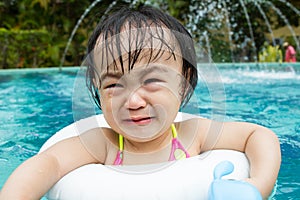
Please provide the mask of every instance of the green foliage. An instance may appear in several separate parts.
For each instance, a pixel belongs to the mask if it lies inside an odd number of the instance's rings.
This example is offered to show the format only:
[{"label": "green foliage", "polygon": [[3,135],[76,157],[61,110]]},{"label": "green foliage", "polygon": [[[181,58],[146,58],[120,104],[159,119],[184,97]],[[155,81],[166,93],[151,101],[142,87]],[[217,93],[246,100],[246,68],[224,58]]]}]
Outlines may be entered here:
[{"label": "green foliage", "polygon": [[[266,40],[265,34],[269,32],[266,22],[259,11],[257,4],[258,2],[269,21],[272,29],[285,26],[286,22],[273,8],[278,8],[288,21],[295,26],[299,25],[299,15],[295,14],[291,9],[284,1],[270,0],[267,1],[263,0],[226,0],[222,1],[214,0],[201,1],[197,0],[118,0],[112,10],[116,9],[122,5],[129,5],[133,7],[145,4],[153,5],[175,17],[187,27],[195,39],[206,52],[211,52],[212,58],[215,62],[233,62],[256,61],[259,51]],[[33,67],[38,67],[59,66],[61,61],[69,38],[80,17],[85,11],[95,0],[4,0],[0,2],[0,48],[1,52],[0,61],[0,68]],[[68,50],[67,50],[63,65],[80,65],[85,55],[88,37],[90,36],[95,26],[112,3],[112,0],[101,0],[97,4],[86,16],[78,27]],[[299,11],[300,5],[299,0],[289,0],[290,4],[295,6]],[[242,2],[246,8],[250,23],[248,22],[245,11],[241,2]],[[249,60],[243,60],[242,58],[250,55]],[[250,25],[252,30],[252,35],[249,29]],[[250,38],[251,43],[247,43]],[[289,43],[293,44],[292,39]],[[300,53],[298,49],[298,58]]]},{"label": "green foliage", "polygon": [[2,56],[0,58],[0,68],[6,69],[9,68],[16,68],[33,67],[46,66],[50,64],[53,59],[51,56],[55,55],[55,53],[51,54],[48,53],[49,48],[52,49],[48,45],[49,37],[49,33],[45,30],[9,30],[2,28],[0,30],[0,44]]},{"label": "green foliage", "polygon": [[259,62],[277,62],[282,63],[283,59],[283,56],[282,51],[279,46],[280,45],[274,46],[271,45],[267,42],[265,42],[259,53]]}]

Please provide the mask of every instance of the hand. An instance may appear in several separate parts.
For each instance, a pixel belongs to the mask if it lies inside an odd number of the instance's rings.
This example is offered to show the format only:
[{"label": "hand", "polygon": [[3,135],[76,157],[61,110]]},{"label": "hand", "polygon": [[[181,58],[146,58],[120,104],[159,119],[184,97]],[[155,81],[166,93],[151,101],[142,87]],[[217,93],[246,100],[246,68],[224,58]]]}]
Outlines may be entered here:
[{"label": "hand", "polygon": [[247,200],[261,200],[262,198],[260,192],[251,184],[246,182],[234,180],[230,180],[222,179],[222,177],[229,174],[233,172],[234,167],[232,163],[228,161],[225,161],[221,162],[215,167],[214,172],[214,180],[211,184],[209,190],[208,199],[211,200],[242,200],[240,199]]}]

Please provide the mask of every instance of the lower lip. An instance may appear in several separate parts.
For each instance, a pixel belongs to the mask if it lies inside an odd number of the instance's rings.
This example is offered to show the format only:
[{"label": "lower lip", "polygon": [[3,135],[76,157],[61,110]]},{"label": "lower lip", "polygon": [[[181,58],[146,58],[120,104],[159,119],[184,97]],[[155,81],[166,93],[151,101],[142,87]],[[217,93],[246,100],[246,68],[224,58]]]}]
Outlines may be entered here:
[{"label": "lower lip", "polygon": [[148,119],[136,120],[137,121],[129,120],[125,120],[126,123],[134,125],[146,125],[150,124],[153,120],[152,118],[146,118]]}]

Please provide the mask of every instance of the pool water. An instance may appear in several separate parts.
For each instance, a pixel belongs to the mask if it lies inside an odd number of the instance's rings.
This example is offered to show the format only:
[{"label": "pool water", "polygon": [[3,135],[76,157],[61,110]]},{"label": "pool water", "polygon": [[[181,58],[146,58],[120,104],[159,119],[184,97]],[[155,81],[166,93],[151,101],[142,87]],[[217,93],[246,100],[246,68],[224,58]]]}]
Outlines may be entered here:
[{"label": "pool water", "polygon": [[[223,66],[219,65],[218,69],[225,96],[219,104],[224,106],[220,108],[211,104],[212,94],[210,83],[200,80],[196,92],[196,104],[193,98],[184,111],[198,113],[205,117],[212,118],[220,115],[224,116],[224,120],[247,121],[267,126],[277,134],[280,140],[282,152],[282,163],[278,179],[278,185],[274,199],[300,199],[300,193],[300,88],[300,65],[294,65],[293,69],[285,67],[259,67],[247,65],[243,66]],[[85,113],[83,107],[74,114],[74,108],[78,108],[74,102],[74,86],[78,78],[77,73],[80,68],[62,68],[61,72],[57,68],[33,70],[20,70],[0,71],[0,170],[0,189],[13,170],[26,159],[36,154],[43,143],[57,131],[76,120],[85,117],[90,113]],[[78,105],[84,105],[81,100]]]}]

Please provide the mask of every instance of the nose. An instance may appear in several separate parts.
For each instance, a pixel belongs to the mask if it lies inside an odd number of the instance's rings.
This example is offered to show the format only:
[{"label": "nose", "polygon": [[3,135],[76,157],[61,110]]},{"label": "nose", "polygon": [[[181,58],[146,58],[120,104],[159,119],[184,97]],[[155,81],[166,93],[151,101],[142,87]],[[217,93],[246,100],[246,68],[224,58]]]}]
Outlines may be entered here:
[{"label": "nose", "polygon": [[134,110],[146,107],[147,102],[146,101],[146,100],[143,95],[143,92],[139,90],[135,90],[137,91],[132,92],[128,97],[127,101],[125,103],[125,107],[130,110]]}]

